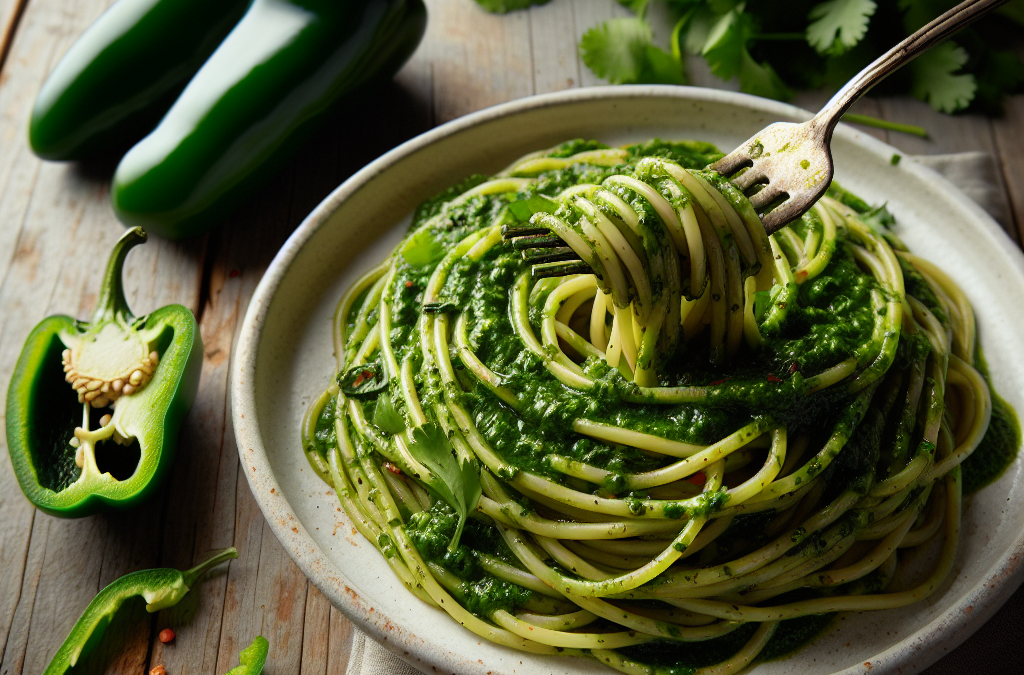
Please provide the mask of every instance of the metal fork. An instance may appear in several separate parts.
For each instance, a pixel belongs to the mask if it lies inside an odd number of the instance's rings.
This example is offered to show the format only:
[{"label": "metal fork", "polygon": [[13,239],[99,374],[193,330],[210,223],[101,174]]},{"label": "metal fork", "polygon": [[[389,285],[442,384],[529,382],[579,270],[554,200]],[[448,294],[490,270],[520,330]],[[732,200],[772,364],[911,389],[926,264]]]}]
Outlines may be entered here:
[{"label": "metal fork", "polygon": [[[1009,0],[966,0],[917,31],[866,67],[838,91],[813,119],[803,123],[773,123],[753,136],[733,151],[708,167],[727,177],[749,197],[769,235],[806,213],[826,191],[832,180],[834,169],[830,145],[834,130],[841,117],[862,96],[880,81],[939,42],[1003,4]],[[503,227],[504,238],[511,239],[514,249],[522,251],[524,260],[533,263],[532,272],[535,278],[566,275],[590,271],[588,267],[563,241],[543,227],[531,225],[512,225]]]},{"label": "metal fork", "polygon": [[759,185],[765,186],[749,198],[758,212],[769,235],[804,214],[825,192],[831,182],[834,170],[830,145],[834,130],[841,117],[856,101],[881,80],[937,43],[1001,5],[1008,0],[969,0],[958,5],[920,29],[866,67],[838,91],[812,120],[800,124],[779,122],[766,127],[710,167],[730,179],[740,190],[747,191]]}]

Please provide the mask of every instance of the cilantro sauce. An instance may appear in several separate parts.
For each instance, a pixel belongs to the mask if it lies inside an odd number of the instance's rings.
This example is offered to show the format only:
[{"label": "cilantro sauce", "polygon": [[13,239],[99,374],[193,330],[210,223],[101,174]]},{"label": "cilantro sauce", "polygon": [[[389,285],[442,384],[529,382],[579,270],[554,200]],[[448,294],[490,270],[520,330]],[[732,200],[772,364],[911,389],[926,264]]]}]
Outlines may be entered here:
[{"label": "cilantro sauce", "polygon": [[[689,673],[725,661],[740,667],[792,653],[823,630],[837,611],[872,609],[899,565],[898,548],[945,536],[958,517],[960,496],[994,481],[1015,458],[1021,433],[1013,410],[989,390],[980,354],[965,300],[941,271],[911,255],[891,232],[892,216],[834,185],[822,204],[768,240],[742,194],[703,168],[722,155],[708,143],[656,141],[618,149],[578,139],[523,159],[498,177],[474,176],[418,207],[408,235],[390,259],[362,280],[340,303],[336,328],[339,372],[304,424],[304,448],[315,471],[336,487],[344,509],[414,595],[441,606],[469,630],[514,649],[594,657],[624,672]],[[565,250],[573,275],[536,276],[529,237],[551,235]],[[951,539],[935,567],[940,576],[956,549]],[[499,228],[526,233],[503,243]]]}]

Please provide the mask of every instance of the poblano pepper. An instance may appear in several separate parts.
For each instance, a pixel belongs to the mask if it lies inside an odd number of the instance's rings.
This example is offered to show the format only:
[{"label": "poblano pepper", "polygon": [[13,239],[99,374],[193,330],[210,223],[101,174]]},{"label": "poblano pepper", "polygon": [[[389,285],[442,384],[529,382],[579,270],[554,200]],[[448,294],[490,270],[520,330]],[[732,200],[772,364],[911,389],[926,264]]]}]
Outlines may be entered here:
[{"label": "poblano pepper", "polygon": [[76,622],[70,633],[42,675],[62,675],[95,647],[119,608],[132,597],[141,596],[147,601],[146,610],[151,613],[176,605],[193,586],[213,567],[230,559],[237,558],[236,548],[229,548],[218,552],[202,563],[186,571],[169,568],[142,570],[130,573],[115,580],[96,595]]},{"label": "poblano pepper", "polygon": [[78,38],[48,77],[37,96],[29,127],[29,142],[36,155],[49,160],[78,160],[126,149],[152,130],[182,89],[245,12],[250,0],[117,0]]},{"label": "poblano pepper", "polygon": [[202,360],[202,340],[193,312],[180,305],[169,305],[137,318],[127,306],[122,283],[122,268],[129,250],[147,239],[142,228],[133,228],[120,237],[108,262],[98,304],[90,323],[59,315],[46,318],[34,328],[27,339],[11,379],[6,406],[6,434],[12,464],[23,492],[34,505],[53,516],[79,517],[110,507],[127,508],[150,496],[170,466],[177,443],[178,430],[197,393]]},{"label": "poblano pepper", "polygon": [[[254,0],[243,18],[190,82],[155,130],[127,153],[116,170],[110,195],[119,220],[172,239],[191,236],[214,224],[249,197],[320,126],[333,103],[373,79],[392,75],[411,56],[425,29],[426,13],[422,0]],[[351,98],[350,105],[359,106],[362,101]]]}]

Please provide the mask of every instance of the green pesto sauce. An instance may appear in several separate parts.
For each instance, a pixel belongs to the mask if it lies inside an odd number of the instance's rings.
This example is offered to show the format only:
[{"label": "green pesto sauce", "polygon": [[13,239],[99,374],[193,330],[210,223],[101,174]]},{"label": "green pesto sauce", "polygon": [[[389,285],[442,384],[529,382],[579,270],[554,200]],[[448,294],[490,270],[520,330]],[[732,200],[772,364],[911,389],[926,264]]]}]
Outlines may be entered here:
[{"label": "green pesto sauce", "polygon": [[499,557],[511,562],[514,558],[492,526],[471,519],[467,521],[459,545],[453,553],[447,549],[457,527],[458,515],[441,500],[436,500],[431,508],[411,518],[406,528],[410,538],[424,560],[440,565],[463,581],[462,588],[453,592],[469,611],[486,618],[499,609],[511,612],[534,597],[532,591],[493,576],[483,570],[479,563],[479,554],[484,553]]},{"label": "green pesto sauce", "polygon": [[992,397],[992,414],[990,424],[980,444],[970,456],[961,464],[962,478],[962,487],[964,494],[971,494],[996,481],[1016,459],[1021,445],[1021,427],[1014,409],[1002,399],[992,387],[988,369],[980,344],[976,350],[975,365],[989,384]]},{"label": "green pesto sauce", "polygon": [[[655,668],[652,675],[693,675],[698,669],[721,663],[738,652],[757,630],[757,624],[745,624],[731,633],[711,640],[691,643],[660,641],[619,649],[619,653],[638,664]],[[754,662],[770,661],[789,656],[810,642],[824,630],[835,615],[825,614],[797,618],[780,622],[775,632]]]},{"label": "green pesto sauce", "polygon": [[[885,450],[903,432],[886,409],[860,404],[840,386],[808,395],[804,379],[861,352],[872,336],[875,318],[870,295],[879,288],[872,276],[862,272],[840,238],[829,265],[820,275],[801,285],[783,320],[764,331],[761,350],[742,353],[725,365],[712,364],[707,346],[680,346],[658,377],[664,386],[710,386],[709,401],[696,406],[624,402],[624,395],[637,389],[604,363],[589,359],[581,367],[598,384],[585,396],[572,391],[548,373],[541,358],[520,346],[509,315],[509,290],[528,265],[509,247],[497,245],[476,261],[463,257],[453,263],[439,297],[440,311],[467,315],[467,338],[475,353],[520,400],[515,411],[467,372],[453,352],[452,365],[465,391],[456,392],[485,440],[505,462],[583,492],[620,498],[642,510],[646,492],[624,493],[624,475],[661,468],[667,461],[622,445],[601,442],[572,432],[571,423],[580,418],[637,429],[682,442],[709,444],[766,415],[788,427],[790,433],[807,433],[818,448],[835,432],[850,439],[823,472],[827,501],[845,489],[868,490],[873,473],[894,460]],[[412,231],[429,222],[431,226],[405,239],[395,260],[395,276],[382,296],[393,312],[390,341],[399,362],[417,357],[418,327],[427,283],[440,259],[468,234],[496,223],[524,222],[550,198],[571,185],[602,182],[608,176],[632,170],[642,157],[664,157],[696,170],[723,156],[709,143],[653,141],[629,147],[626,163],[612,168],[579,163],[540,174],[534,184],[518,192],[475,197],[455,206],[447,202],[488,179],[477,175],[425,202],[414,214]],[[424,559],[448,569],[462,584],[452,593],[472,612],[485,618],[500,608],[512,612],[534,599],[533,592],[487,574],[478,562],[485,553],[519,566],[493,526],[470,518],[455,552],[447,550],[459,518],[441,499],[408,521],[407,533]],[[619,650],[620,654],[663,675],[681,675],[729,658],[751,637],[757,625],[745,625],[728,635],[701,643],[657,642]],[[964,490],[970,492],[996,479],[1016,455],[1021,433],[1012,409],[994,394],[992,426],[976,452],[963,464]],[[771,512],[738,516],[728,530],[701,554],[701,565],[727,561],[764,543]],[[826,627],[831,614],[783,621],[759,658],[766,661],[794,652]],[[395,433],[408,418],[394,376],[382,396],[364,402],[366,416],[385,433]],[[829,194],[858,212],[867,224],[885,237],[894,220],[884,206],[874,208],[834,183]],[[556,472],[547,460],[553,454],[609,470],[611,476],[599,486]],[[439,373],[415,360],[414,379],[425,411],[439,402]],[[892,372],[903,372],[931,349],[923,337],[902,336],[898,344]],[[922,277],[902,262],[907,289],[945,323],[949,321]],[[317,419],[312,445],[320,453],[335,442],[333,399]],[[658,218],[645,200],[626,187],[609,188],[638,211],[641,223]],[[541,330],[538,310],[553,287],[542,282],[533,286],[529,321],[536,335]],[[607,146],[579,139],[558,145],[548,156],[564,157]],[[789,226],[801,240],[823,224],[810,213]],[[709,493],[693,512],[710,513],[724,507],[725,493]],[[900,380],[878,395],[896,405],[905,385]],[[802,538],[793,552],[824,545],[820,533]],[[667,242],[645,243],[650,256]],[[558,216],[573,217],[572,207],[558,206]],[[838,523],[847,531],[853,526],[846,518]],[[686,516],[681,506],[668,517]],[[376,323],[377,309],[371,310],[368,321]]]}]

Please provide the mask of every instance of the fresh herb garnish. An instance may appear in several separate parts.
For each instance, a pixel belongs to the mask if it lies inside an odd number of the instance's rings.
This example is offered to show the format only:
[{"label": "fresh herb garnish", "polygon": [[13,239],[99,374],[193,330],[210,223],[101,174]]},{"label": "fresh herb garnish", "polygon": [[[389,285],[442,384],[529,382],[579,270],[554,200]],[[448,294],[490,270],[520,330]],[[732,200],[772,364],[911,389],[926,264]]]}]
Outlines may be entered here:
[{"label": "fresh herb garnish", "polygon": [[[597,75],[614,84],[683,83],[687,78],[682,55],[702,56],[715,75],[725,80],[737,79],[743,92],[784,100],[790,98],[792,88],[837,87],[889,48],[949,8],[952,3],[937,3],[930,0],[903,0],[897,3],[879,3],[875,0],[830,0],[802,3],[797,7],[771,2],[736,2],[732,0],[662,0],[669,12],[648,12],[653,0],[617,0],[636,16],[609,20],[585,32],[578,47],[584,63]],[[908,93],[929,103],[938,111],[948,113],[971,107],[995,113],[1006,95],[1018,92],[1024,87],[1024,65],[1007,40],[1024,22],[1024,2],[1016,0],[958,33],[955,42],[945,42],[914,61],[901,76],[886,82],[885,93]],[[668,52],[654,44],[649,17],[667,15],[674,21]],[[477,0],[486,10],[503,12],[533,4],[530,0]]]},{"label": "fresh herb garnish", "polygon": [[653,45],[652,31],[648,23],[640,17],[612,19],[589,30],[581,37],[580,52],[585,64],[596,74],[614,84],[650,83],[671,84],[685,84],[686,78],[680,59]]},{"label": "fresh herb garnish", "polygon": [[477,506],[482,490],[477,466],[471,461],[461,461],[456,457],[454,449],[442,429],[434,422],[412,429],[412,438],[408,448],[414,458],[429,469],[433,477],[427,486],[456,511],[460,521],[448,549],[454,551],[458,544],[467,516]]},{"label": "fresh herb garnish", "polygon": [[385,393],[380,396],[377,400],[373,415],[373,424],[384,431],[392,435],[397,435],[405,432],[406,428],[405,421],[401,414],[397,410],[389,394]]}]

